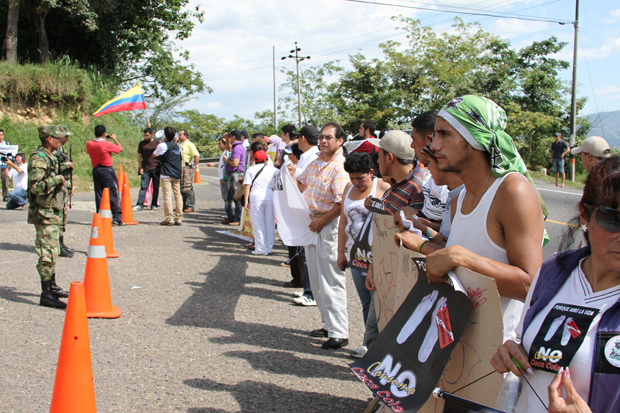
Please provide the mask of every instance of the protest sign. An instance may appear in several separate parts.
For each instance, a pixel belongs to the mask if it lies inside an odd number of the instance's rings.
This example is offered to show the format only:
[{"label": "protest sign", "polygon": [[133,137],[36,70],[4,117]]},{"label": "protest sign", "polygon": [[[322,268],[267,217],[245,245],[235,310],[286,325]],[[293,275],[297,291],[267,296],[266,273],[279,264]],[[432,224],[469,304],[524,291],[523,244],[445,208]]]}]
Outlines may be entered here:
[{"label": "protest sign", "polygon": [[369,213],[367,216],[357,237],[354,241],[351,247],[349,261],[349,267],[357,269],[366,272],[370,263],[372,263],[372,254],[371,247],[373,239],[372,222],[372,213]]},{"label": "protest sign", "polygon": [[278,143],[270,143],[268,146],[267,151],[266,151],[269,157],[270,156],[273,162],[275,162],[278,152]]},{"label": "protest sign", "polygon": [[243,207],[239,230],[219,231],[215,231],[217,232],[250,242],[253,241],[253,234],[251,221],[248,212]]},{"label": "protest sign", "polygon": [[286,160],[279,173],[274,176],[274,186],[273,197],[274,207],[278,224],[277,229],[283,243],[288,246],[304,246],[313,245],[317,243],[318,234],[310,230],[309,226],[311,222],[311,213],[296,183],[288,171],[287,167],[290,161]]},{"label": "protest sign", "polygon": [[373,266],[373,276],[375,284],[374,300],[379,331],[383,329],[411,289],[416,280],[409,274],[404,274],[404,277],[399,277],[399,248],[394,242],[394,236],[397,231],[392,216],[373,212],[373,242],[372,246]]},{"label": "protest sign", "polygon": [[[437,385],[444,391],[453,393],[458,390],[455,395],[487,406],[494,406],[502,381],[502,375],[495,373],[480,379],[495,370],[490,364],[491,358],[502,343],[503,335],[503,326],[500,299],[495,280],[462,267],[457,267],[454,272],[465,290],[472,304],[473,309],[466,329],[453,351],[450,359]],[[443,411],[444,399],[431,399],[420,409],[420,413],[439,413]]]},{"label": "protest sign", "polygon": [[[495,280],[458,266],[454,271],[472,302],[473,309],[468,326],[456,347],[437,385],[446,391],[452,392],[468,385],[457,393],[457,395],[492,407],[502,382],[499,375],[491,375],[473,384],[471,383],[492,371],[490,360],[498,346],[502,344],[503,330],[500,301]],[[392,216],[376,214],[373,215],[373,275],[375,283],[375,304],[380,332],[396,312],[418,279],[417,271],[410,258],[423,256],[415,252],[395,245],[394,236],[397,232]],[[443,411],[443,400],[432,398],[419,410],[424,413],[437,413]]]},{"label": "protest sign", "polygon": [[457,291],[448,283],[428,283],[425,271],[425,257],[408,257],[418,276],[418,280],[409,294],[373,345],[362,359],[352,364],[351,369],[386,405],[396,412],[415,412],[429,399],[461,335],[467,326],[472,307],[470,300],[463,292]]}]

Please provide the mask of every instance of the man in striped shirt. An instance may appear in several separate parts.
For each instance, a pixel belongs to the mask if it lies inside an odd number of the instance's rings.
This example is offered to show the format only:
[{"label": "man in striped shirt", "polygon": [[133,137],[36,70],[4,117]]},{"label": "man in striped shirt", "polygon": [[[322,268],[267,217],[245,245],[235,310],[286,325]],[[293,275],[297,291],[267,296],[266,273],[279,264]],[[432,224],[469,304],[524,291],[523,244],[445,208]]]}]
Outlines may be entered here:
[{"label": "man in striped shirt", "polygon": [[[299,188],[313,216],[309,229],[319,234],[317,244],[306,246],[306,257],[311,287],[324,324],[322,328],[311,331],[311,336],[329,338],[321,345],[325,349],[335,349],[348,345],[348,323],[346,281],[345,274],[337,265],[338,225],[344,189],[349,180],[344,168],[344,158],[342,148],[346,134],[341,126],[333,121],[324,125],[319,136],[319,156],[296,179]],[[291,175],[295,178],[295,165],[290,164],[289,169]]]}]

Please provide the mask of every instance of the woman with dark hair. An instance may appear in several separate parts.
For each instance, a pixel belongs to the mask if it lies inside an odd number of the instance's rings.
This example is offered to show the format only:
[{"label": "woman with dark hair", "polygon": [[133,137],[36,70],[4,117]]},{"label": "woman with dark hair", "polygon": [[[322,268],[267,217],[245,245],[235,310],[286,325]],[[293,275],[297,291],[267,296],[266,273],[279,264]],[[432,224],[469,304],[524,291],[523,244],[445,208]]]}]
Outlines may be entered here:
[{"label": "woman with dark hair", "polygon": [[[351,249],[360,232],[369,213],[364,204],[365,199],[369,196],[380,198],[389,187],[387,183],[373,176],[374,172],[370,156],[365,152],[355,152],[348,155],[344,164],[345,171],[349,174],[350,182],[344,189],[338,233],[338,255],[337,259],[338,267],[344,271],[348,265],[348,258],[351,253]],[[363,317],[365,325],[371,303],[371,292],[366,288],[365,283],[367,272],[351,267],[352,277],[362,305]],[[365,339],[364,344],[352,353],[356,357],[362,357],[367,350]]]},{"label": "woman with dark hair", "polygon": [[620,302],[620,157],[614,156],[598,163],[587,178],[582,198],[579,204],[579,221],[589,244],[584,248],[562,252],[551,257],[543,264],[529,290],[518,331],[520,344],[510,340],[500,347],[490,362],[499,373],[511,372],[520,378],[524,371],[533,389],[524,384],[515,411],[541,412],[565,412],[620,412]]}]

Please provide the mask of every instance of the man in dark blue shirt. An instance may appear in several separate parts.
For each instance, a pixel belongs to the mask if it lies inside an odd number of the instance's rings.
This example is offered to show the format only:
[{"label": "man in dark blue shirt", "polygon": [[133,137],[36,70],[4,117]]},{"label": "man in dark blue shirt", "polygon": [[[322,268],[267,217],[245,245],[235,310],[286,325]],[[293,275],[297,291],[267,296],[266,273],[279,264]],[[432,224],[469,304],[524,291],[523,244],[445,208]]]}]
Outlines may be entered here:
[{"label": "man in dark blue shirt", "polygon": [[558,180],[560,173],[562,176],[562,182],[561,186],[564,187],[565,185],[565,179],[564,158],[565,154],[569,152],[569,148],[565,141],[562,140],[560,133],[556,133],[555,137],[555,141],[551,144],[552,162],[553,166],[555,175],[555,185],[558,186]]}]

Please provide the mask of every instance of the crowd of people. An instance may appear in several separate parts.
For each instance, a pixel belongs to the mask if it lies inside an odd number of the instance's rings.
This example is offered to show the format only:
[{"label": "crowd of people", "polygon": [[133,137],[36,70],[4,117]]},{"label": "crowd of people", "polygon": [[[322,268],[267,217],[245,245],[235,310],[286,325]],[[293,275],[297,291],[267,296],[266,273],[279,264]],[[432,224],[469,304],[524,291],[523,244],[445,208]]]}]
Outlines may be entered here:
[{"label": "crowd of people", "polygon": [[[414,118],[411,134],[396,130],[383,131],[381,139],[376,138],[373,121],[362,121],[358,140],[347,143],[344,129],[333,121],[319,129],[306,125],[299,133],[292,124],[281,129],[282,146],[272,165],[266,154],[265,137],[255,138],[246,154],[231,149],[240,145],[237,130],[221,138],[220,176],[226,212],[233,211],[235,185],[245,185],[245,202],[252,221],[261,222],[253,247],[263,255],[273,243],[272,233],[263,228],[273,228],[271,191],[281,191],[278,175],[290,174],[312,214],[306,228],[317,235],[314,242],[302,246],[288,245],[291,280],[283,286],[305,289],[296,293],[296,304],[317,305],[323,324],[308,334],[326,338],[321,347],[332,350],[349,344],[345,270],[349,267],[360,301],[365,328],[364,343],[350,354],[361,358],[379,335],[374,305],[374,281],[372,263],[365,271],[352,264],[351,251],[371,213],[392,214],[399,229],[394,242],[425,255],[427,276],[431,282],[445,282],[447,273],[460,265],[495,280],[500,295],[504,343],[490,362],[498,372],[530,376],[531,388],[524,386],[515,411],[617,411],[620,407],[617,378],[620,368],[620,158],[612,156],[609,146],[601,137],[591,137],[575,148],[552,146],[552,157],[578,153],[589,175],[579,207],[579,226],[574,224],[563,245],[569,246],[578,228],[583,235],[583,248],[562,252],[543,262],[542,246],[545,238],[545,206],[506,128],[507,117],[503,109],[489,99],[470,95],[453,99],[439,111],[429,111]],[[281,222],[278,215],[278,223],[304,232],[300,222]],[[268,170],[264,182],[257,188],[257,171]],[[231,215],[222,222],[237,224],[239,217]],[[245,162],[249,168],[245,178],[239,165]],[[560,351],[550,358],[545,348]],[[406,229],[405,220],[413,223],[413,229]],[[553,160],[561,176],[561,163]]]},{"label": "crowd of people", "polygon": [[[490,362],[498,372],[529,376],[530,387],[524,387],[517,411],[620,411],[620,351],[620,160],[601,137],[590,137],[571,151],[557,136],[551,152],[558,176],[563,173],[561,160],[566,153],[579,154],[589,174],[579,206],[578,224],[570,228],[565,247],[580,229],[583,247],[554,255],[543,263],[545,207],[510,136],[505,131],[507,117],[503,109],[487,98],[469,95],[453,99],[440,110],[422,113],[413,120],[410,134],[399,130],[383,131],[377,139],[373,120],[361,121],[358,138],[346,143],[347,132],[337,122],[328,122],[321,127],[285,125],[279,137],[236,130],[224,134],[217,143],[221,153],[217,166],[223,206],[222,225],[239,226],[244,208],[252,223],[254,240],[248,247],[256,255],[270,255],[274,246],[276,223],[294,230],[302,241],[288,243],[288,260],[281,265],[290,268],[291,279],[282,286],[298,289],[293,300],[299,306],[317,306],[323,323],[308,335],[325,338],[323,349],[338,349],[349,344],[349,320],[347,308],[346,271],[349,267],[366,327],[363,343],[350,354],[362,358],[379,336],[373,293],[375,286],[372,263],[366,266],[354,261],[354,244],[363,240],[373,213],[391,214],[397,226],[396,243],[426,256],[426,273],[430,282],[444,282],[449,272],[460,265],[495,280],[500,295],[504,343]],[[9,202],[19,207],[28,206],[28,222],[35,225],[42,305],[63,309],[66,292],[56,285],[54,267],[61,248],[70,188],[68,172],[74,165],[56,154],[71,134],[64,125],[39,127],[41,146],[27,161],[22,153],[6,165],[15,188]],[[147,128],[137,150],[142,183],[135,211],[143,209],[151,192],[150,208],[157,209],[159,185],[163,189],[165,219],[160,225],[182,225],[183,214],[195,211],[193,188],[182,177],[198,164],[199,156],[186,131],[166,126],[162,142],[155,141],[151,128]],[[116,137],[99,124],[86,147],[92,162],[97,211],[103,189],[109,187],[113,224],[122,225],[116,176],[110,156],[123,150]],[[278,213],[278,200],[283,191],[298,191],[309,211],[306,220],[292,220]],[[559,351],[549,366],[547,348]]]}]

